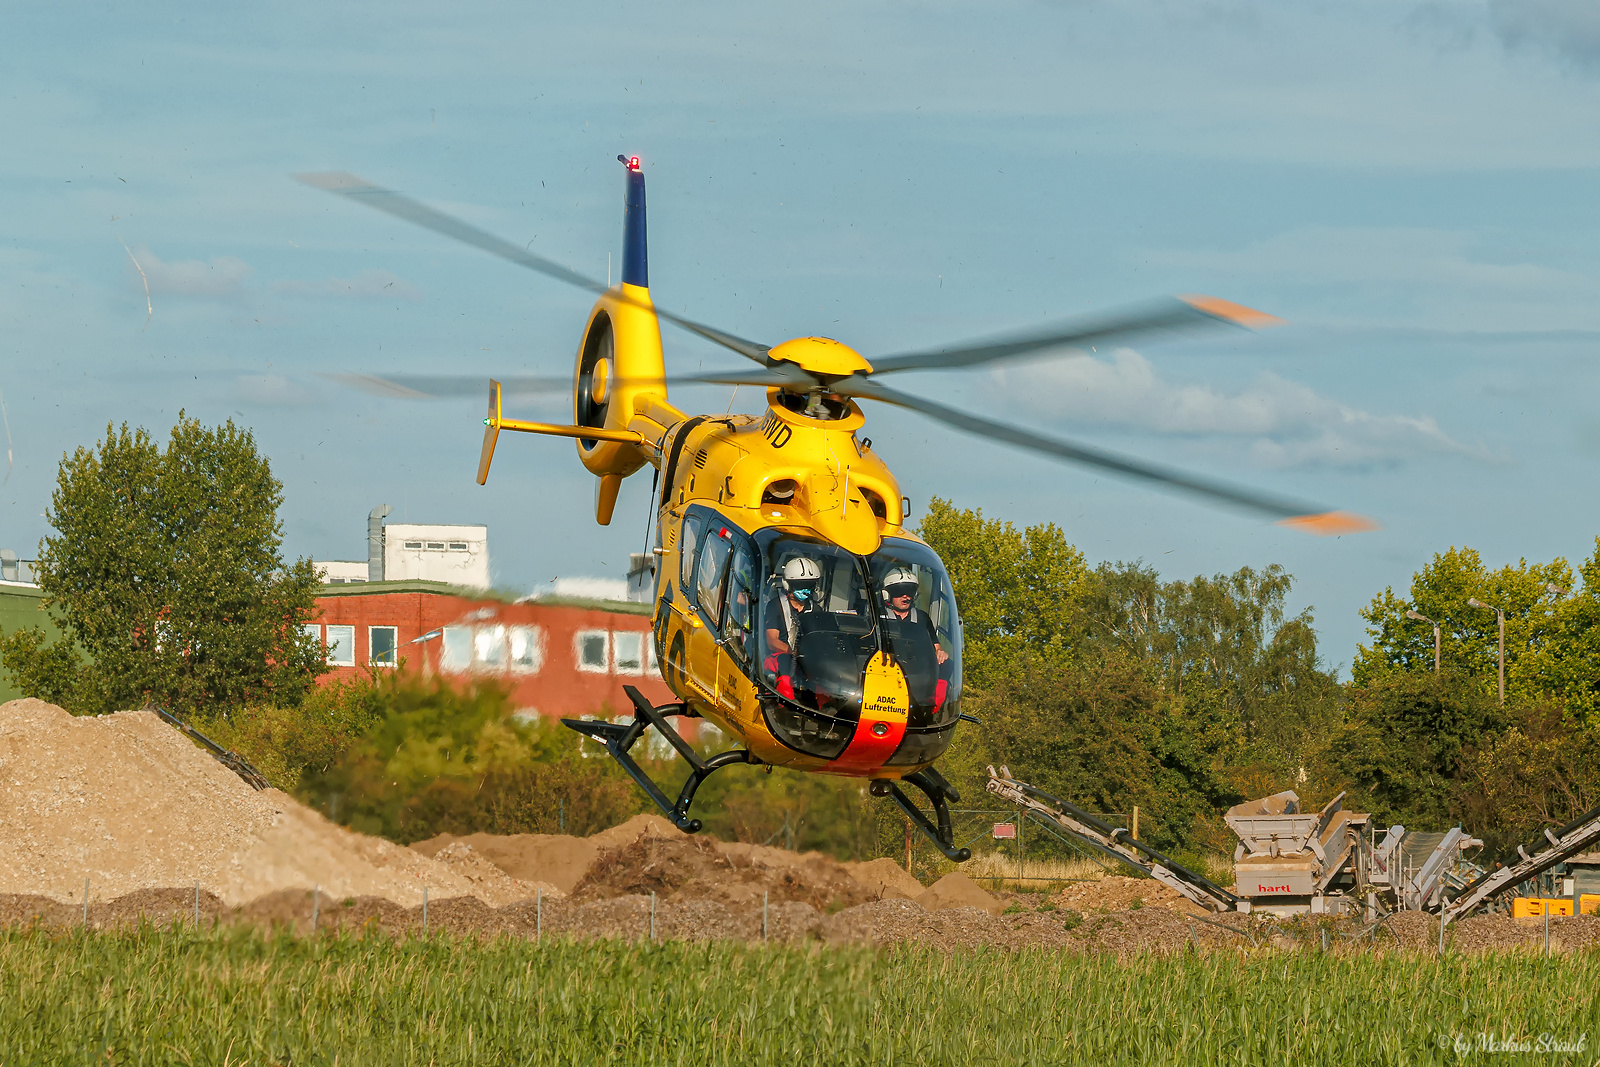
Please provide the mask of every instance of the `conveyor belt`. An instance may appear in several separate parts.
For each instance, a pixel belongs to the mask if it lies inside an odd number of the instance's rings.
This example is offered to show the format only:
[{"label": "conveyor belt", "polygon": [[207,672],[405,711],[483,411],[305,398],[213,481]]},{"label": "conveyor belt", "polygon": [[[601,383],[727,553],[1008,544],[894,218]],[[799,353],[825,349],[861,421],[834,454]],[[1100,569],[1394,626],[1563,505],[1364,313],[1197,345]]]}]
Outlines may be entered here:
[{"label": "conveyor belt", "polygon": [[1167,885],[1194,902],[1214,912],[1236,911],[1238,898],[1197,873],[1187,869],[1161,853],[1135,840],[1127,829],[1112,826],[1090,813],[1011,777],[1007,767],[989,768],[988,791],[1033,813],[1036,817],[1047,820],[1080,842]]},{"label": "conveyor belt", "polygon": [[1545,830],[1545,840],[1538,843],[1541,851],[1531,852],[1524,846],[1519,846],[1520,862],[1489,871],[1465,886],[1452,902],[1445,905],[1443,913],[1446,922],[1463,917],[1481,905],[1586,850],[1600,840],[1600,806],[1555,831]]}]

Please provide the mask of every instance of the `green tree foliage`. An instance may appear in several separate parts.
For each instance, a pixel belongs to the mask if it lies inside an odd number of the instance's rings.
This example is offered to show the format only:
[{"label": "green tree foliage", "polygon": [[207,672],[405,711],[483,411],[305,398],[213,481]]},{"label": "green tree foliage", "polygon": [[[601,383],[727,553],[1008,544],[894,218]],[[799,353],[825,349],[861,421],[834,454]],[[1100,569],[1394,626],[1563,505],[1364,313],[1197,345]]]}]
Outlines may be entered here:
[{"label": "green tree foliage", "polygon": [[1018,775],[1095,809],[1125,811],[1136,804],[1149,814],[1141,831],[1170,847],[1223,847],[1218,811],[1237,800],[1295,786],[1307,797],[1335,792],[1335,773],[1327,761],[1327,738],[1339,719],[1337,685],[1319,663],[1311,609],[1291,616],[1286,607],[1293,579],[1279,566],[1164,583],[1154,570],[1138,563],[1103,564],[1091,571],[1055,526],[1036,527],[1019,534],[1013,527],[935,499],[920,530],[951,571],[970,651],[981,667],[969,676],[967,709],[985,719],[983,728],[964,728],[946,764],[962,789],[982,789],[984,764],[1005,761]]},{"label": "green tree foliage", "polygon": [[934,497],[917,532],[943,559],[950,573],[963,625],[966,674],[978,683],[1025,652],[1046,656],[1069,646],[1078,618],[1078,604],[1089,585],[1089,573],[1081,552],[1067,542],[1064,534],[1054,523],[1018,531],[1011,523],[985,519],[981,510],[958,510],[948,501]]},{"label": "green tree foliage", "polygon": [[181,415],[164,450],[141,430],[109,428],[97,451],[83,448],[62,461],[48,519],[54,530],[41,544],[36,571],[48,607],[59,614],[66,636],[54,646],[45,646],[42,631],[17,631],[0,643],[6,667],[19,687],[81,713],[98,713],[155,702],[185,713],[265,701],[293,705],[325,668],[321,650],[299,625],[313,617],[317,580],[309,560],[285,566],[280,553],[282,488],[249,432],[228,424],[211,429]]},{"label": "green tree foliage", "polygon": [[1435,674],[1431,669],[1387,674],[1383,679],[1348,691],[1347,722],[1333,742],[1336,764],[1351,782],[1351,809],[1371,812],[1381,825],[1398,821],[1411,829],[1440,830],[1456,823],[1463,813],[1462,792],[1478,748],[1506,725],[1505,715],[1492,694],[1486,693],[1471,677],[1452,670]]},{"label": "green tree foliage", "polygon": [[982,795],[982,764],[1004,762],[1033,785],[1094,811],[1129,813],[1137,805],[1145,814],[1140,837],[1166,849],[1218,846],[1216,809],[1238,800],[1220,777],[1218,755],[1234,746],[1227,720],[1217,718],[1209,707],[1197,710],[1161,687],[1143,665],[1123,656],[1084,659],[1035,657],[1016,664],[993,684],[973,696],[968,705],[984,722],[959,770],[951,767],[960,788]]},{"label": "green tree foliage", "polygon": [[[1493,690],[1497,674],[1498,629],[1496,612],[1468,605],[1475,598],[1505,611],[1507,691],[1527,695],[1544,690],[1553,665],[1550,646],[1561,638],[1563,617],[1573,609],[1547,586],[1571,590],[1575,575],[1565,560],[1557,559],[1548,564],[1531,564],[1526,560],[1491,571],[1471,548],[1450,548],[1414,575],[1407,597],[1398,596],[1390,586],[1361,611],[1371,643],[1359,646],[1351,672],[1356,685],[1365,686],[1398,672],[1433,668],[1434,634],[1429,624],[1405,617],[1409,608],[1440,623],[1441,664]],[[1586,592],[1590,613],[1600,613],[1600,605]]]}]

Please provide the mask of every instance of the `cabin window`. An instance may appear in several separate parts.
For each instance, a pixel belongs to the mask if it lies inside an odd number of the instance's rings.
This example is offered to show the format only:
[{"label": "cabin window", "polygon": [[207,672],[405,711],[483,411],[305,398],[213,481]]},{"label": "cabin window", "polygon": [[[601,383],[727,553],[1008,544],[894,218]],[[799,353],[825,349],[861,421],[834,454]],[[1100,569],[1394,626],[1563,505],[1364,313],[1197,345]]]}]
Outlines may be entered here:
[{"label": "cabin window", "polygon": [[700,529],[703,522],[703,512],[694,509],[683,520],[679,546],[680,554],[680,574],[679,589],[692,603],[695,556],[698,545]]},{"label": "cabin window", "polygon": [[751,655],[749,642],[752,635],[757,601],[756,559],[752,545],[746,538],[740,537],[734,549],[726,580],[726,597],[722,623],[726,648],[738,658],[748,661]]},{"label": "cabin window", "polygon": [[698,606],[714,628],[719,625],[723,581],[733,533],[731,528],[716,523],[715,516],[711,516],[712,521],[705,527],[698,571]]},{"label": "cabin window", "polygon": [[371,626],[369,630],[369,662],[374,665],[385,666],[395,666],[397,662],[397,628],[392,626]]}]

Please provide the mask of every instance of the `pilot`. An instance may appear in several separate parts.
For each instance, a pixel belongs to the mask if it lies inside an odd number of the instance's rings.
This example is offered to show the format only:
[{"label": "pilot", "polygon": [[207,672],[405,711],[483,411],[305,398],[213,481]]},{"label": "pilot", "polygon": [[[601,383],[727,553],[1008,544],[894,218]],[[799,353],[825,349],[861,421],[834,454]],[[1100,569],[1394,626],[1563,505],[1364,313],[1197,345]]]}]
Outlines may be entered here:
[{"label": "pilot", "polygon": [[[781,614],[781,625],[769,625],[766,630],[768,653],[763,665],[768,673],[776,676],[776,688],[786,699],[794,699],[794,647],[809,617],[819,611],[821,572],[816,560],[797,555],[784,564],[781,577],[782,595],[777,598],[777,606]],[[769,618],[770,623],[779,624],[779,618]]]},{"label": "pilot", "polygon": [[915,571],[903,565],[895,565],[879,581],[885,603],[881,618],[899,621],[925,630],[934,650],[939,676],[934,688],[933,703],[935,716],[941,710],[948,691],[947,664],[951,656],[940,645],[932,620],[914,605],[920,583]]},{"label": "pilot", "polygon": [[914,571],[904,566],[896,566],[886,573],[881,582],[885,606],[882,617],[925,627],[932,639],[938,664],[943,665],[950,659],[939,643],[931,620],[914,606],[914,602],[920,583]]}]

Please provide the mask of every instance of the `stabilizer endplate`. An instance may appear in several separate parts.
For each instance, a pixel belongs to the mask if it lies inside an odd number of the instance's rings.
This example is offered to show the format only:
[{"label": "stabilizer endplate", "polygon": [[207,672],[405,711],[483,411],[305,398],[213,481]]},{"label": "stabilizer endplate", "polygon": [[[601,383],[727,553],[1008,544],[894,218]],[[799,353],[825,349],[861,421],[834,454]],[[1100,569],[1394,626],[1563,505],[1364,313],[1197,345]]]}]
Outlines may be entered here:
[{"label": "stabilizer endplate", "polygon": [[485,430],[477,475],[477,483],[483,486],[486,482],[501,425],[501,382],[491,379],[489,393],[488,414],[485,420]]}]

